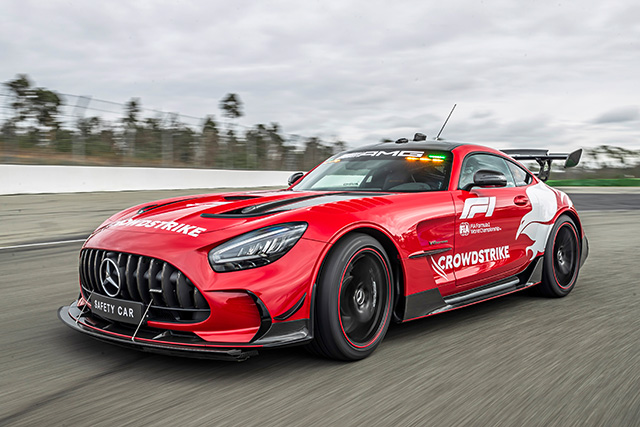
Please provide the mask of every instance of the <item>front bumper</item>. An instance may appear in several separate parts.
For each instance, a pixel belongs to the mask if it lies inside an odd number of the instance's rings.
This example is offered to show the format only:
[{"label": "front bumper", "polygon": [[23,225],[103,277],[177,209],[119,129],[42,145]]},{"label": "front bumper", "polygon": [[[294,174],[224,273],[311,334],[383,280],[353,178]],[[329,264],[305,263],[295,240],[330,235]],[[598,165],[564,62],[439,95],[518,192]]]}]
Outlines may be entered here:
[{"label": "front bumper", "polygon": [[148,352],[204,359],[212,359],[234,361],[243,361],[252,356],[258,355],[258,349],[263,348],[302,344],[312,340],[307,319],[285,322],[273,323],[266,332],[256,341],[247,345],[238,345],[226,343],[217,344],[209,342],[192,333],[179,331],[158,329],[144,326],[138,329],[134,326],[108,321],[92,314],[90,310],[85,311],[78,307],[76,301],[68,306],[61,307],[58,311],[58,316],[63,323],[73,329],[100,340],[126,347]]}]

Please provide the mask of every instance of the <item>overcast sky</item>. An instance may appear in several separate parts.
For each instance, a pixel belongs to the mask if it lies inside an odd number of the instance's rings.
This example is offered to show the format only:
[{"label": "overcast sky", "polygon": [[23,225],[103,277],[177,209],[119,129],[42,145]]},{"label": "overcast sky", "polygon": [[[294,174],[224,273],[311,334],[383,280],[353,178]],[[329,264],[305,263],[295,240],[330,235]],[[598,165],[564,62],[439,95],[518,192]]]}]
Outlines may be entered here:
[{"label": "overcast sky", "polygon": [[344,139],[353,147],[387,138],[411,137],[418,130],[433,138],[455,102],[458,106],[443,135],[449,139],[492,144],[500,148],[526,146],[559,150],[607,144],[640,149],[640,3],[631,0],[529,1],[458,0],[382,1],[113,1],[3,0],[0,4],[0,80],[4,82],[26,72],[36,84],[62,93],[86,95],[121,103],[138,96],[145,107],[200,117],[210,113],[221,119],[217,104],[226,93],[236,92],[244,102],[246,115],[239,122],[245,125],[278,121],[286,133]]}]

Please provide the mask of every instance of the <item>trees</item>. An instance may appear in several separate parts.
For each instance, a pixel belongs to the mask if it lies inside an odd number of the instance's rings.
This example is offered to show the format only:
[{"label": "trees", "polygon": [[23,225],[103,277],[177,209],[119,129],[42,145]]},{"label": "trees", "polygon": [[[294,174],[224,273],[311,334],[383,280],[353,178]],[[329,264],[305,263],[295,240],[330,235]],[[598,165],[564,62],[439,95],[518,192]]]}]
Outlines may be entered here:
[{"label": "trees", "polygon": [[60,162],[71,164],[112,164],[162,166],[186,166],[259,169],[308,169],[344,146],[340,141],[327,143],[317,138],[304,138],[297,135],[284,135],[279,123],[258,124],[249,128],[238,125],[235,121],[244,115],[244,105],[237,93],[228,93],[218,102],[225,122],[217,122],[211,114],[200,120],[195,117],[144,109],[139,98],[132,98],[121,104],[85,96],[65,95],[66,99],[57,92],[38,86],[25,74],[19,74],[13,79],[2,83],[6,93],[3,98],[5,106],[10,113],[4,121],[0,120],[0,155],[11,161],[45,163]]},{"label": "trees", "polygon": [[36,88],[32,90],[31,110],[39,126],[39,130],[45,134],[45,138],[47,143],[55,142],[55,133],[59,130],[60,124],[58,119],[59,109],[62,103],[61,97],[55,92],[42,88]]},{"label": "trees", "polygon": [[[136,136],[135,140],[136,144],[136,148],[139,152],[139,156],[149,159],[157,160],[161,157],[162,149],[161,145],[163,128],[162,121],[160,117],[148,117],[141,120],[138,126],[135,127],[136,131]],[[133,118],[138,117],[134,115]]]},{"label": "trees", "polygon": [[284,165],[285,154],[284,145],[284,140],[280,133],[280,127],[278,123],[272,122],[270,126],[267,129],[269,145],[267,152],[267,161],[266,168],[269,170],[276,170],[283,169]]},{"label": "trees", "polygon": [[203,123],[201,132],[200,147],[202,154],[202,165],[206,167],[223,167],[223,161],[220,155],[219,139],[220,139],[218,128],[213,115],[207,115]]},{"label": "trees", "polygon": [[58,121],[59,108],[62,103],[60,96],[55,92],[42,88],[35,88],[32,92],[31,107],[33,114],[40,125],[46,128],[58,128],[60,124]]},{"label": "trees", "polygon": [[82,118],[78,119],[77,124],[78,134],[86,148],[84,153],[89,156],[103,157],[113,155],[113,142],[112,131],[104,126],[108,125],[102,121],[100,117],[92,116],[93,117]]},{"label": "trees", "polygon": [[237,137],[233,120],[243,116],[243,105],[238,95],[234,93],[229,93],[221,100],[219,106],[223,113],[223,116],[232,120],[228,124],[227,131],[224,140],[226,150],[226,154],[224,162],[224,167],[239,168],[247,168],[247,157],[246,144]]},{"label": "trees", "polygon": [[233,129],[229,129],[227,132],[225,137],[226,141],[226,152],[225,167],[235,169],[243,169],[247,167],[246,160],[246,144],[241,139],[237,137]]},{"label": "trees", "polygon": [[125,116],[122,120],[125,130],[124,136],[125,148],[130,157],[134,157],[135,155],[138,117],[140,110],[140,102],[138,98],[133,98],[125,104]]},{"label": "trees", "polygon": [[25,120],[29,117],[30,107],[29,97],[32,89],[32,85],[27,75],[23,74],[19,74],[16,78],[3,84],[9,89],[12,100],[10,105],[14,112],[14,116],[11,121],[16,125]]},{"label": "trees", "polygon": [[136,127],[139,119],[139,115],[141,107],[140,106],[140,98],[131,98],[125,105],[125,116],[123,119],[124,124],[129,127]]},{"label": "trees", "polygon": [[228,118],[233,120],[243,116],[244,114],[242,108],[243,108],[243,104],[238,95],[234,93],[228,93],[220,102],[220,108],[223,112],[223,115]]},{"label": "trees", "polygon": [[195,143],[195,134],[192,129],[184,125],[177,114],[172,113],[170,116],[168,129],[165,128],[164,133],[170,135],[171,141],[171,150],[173,153],[173,162],[178,162],[184,164],[192,164],[194,157],[194,152],[196,148]]},{"label": "trees", "polygon": [[33,87],[32,83],[26,74],[19,74],[15,79],[9,81],[4,84],[9,90],[10,95],[12,98],[10,105],[14,112],[14,116],[10,120],[15,130],[25,127],[28,133],[32,133],[32,137],[25,140],[29,143],[37,142],[42,139],[42,142],[49,144],[55,141],[55,133],[59,128],[60,124],[58,119],[60,106],[62,105],[62,98],[58,93],[41,87]]},{"label": "trees", "polygon": [[247,150],[247,167],[254,169],[265,169],[267,158],[267,149],[269,136],[266,127],[262,124],[258,124],[254,128],[247,131],[245,135]]},{"label": "trees", "polygon": [[[301,168],[305,170],[309,170],[314,167],[322,161],[331,156],[336,152],[344,150],[344,143],[338,140],[333,146],[324,144],[318,137],[307,138],[305,145],[305,149],[302,157]],[[339,150],[334,149],[338,146]]]}]

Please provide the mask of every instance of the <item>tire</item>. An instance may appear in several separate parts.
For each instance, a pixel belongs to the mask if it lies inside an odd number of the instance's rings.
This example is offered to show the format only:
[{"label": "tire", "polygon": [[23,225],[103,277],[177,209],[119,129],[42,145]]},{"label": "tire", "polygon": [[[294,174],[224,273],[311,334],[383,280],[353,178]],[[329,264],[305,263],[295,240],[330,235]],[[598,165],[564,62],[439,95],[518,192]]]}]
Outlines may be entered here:
[{"label": "tire", "polygon": [[389,326],[393,304],[393,287],[390,263],[384,249],[377,240],[365,234],[355,233],[338,242],[327,256],[317,284],[317,291],[314,314],[314,340],[310,345],[310,350],[314,353],[328,358],[351,361],[363,359],[371,354],[383,339]]},{"label": "tire", "polygon": [[542,282],[538,287],[542,295],[548,297],[563,297],[569,294],[575,285],[578,276],[580,264],[581,250],[582,250],[578,230],[573,220],[565,215],[559,217],[552,229],[547,242],[543,263],[543,267]]}]

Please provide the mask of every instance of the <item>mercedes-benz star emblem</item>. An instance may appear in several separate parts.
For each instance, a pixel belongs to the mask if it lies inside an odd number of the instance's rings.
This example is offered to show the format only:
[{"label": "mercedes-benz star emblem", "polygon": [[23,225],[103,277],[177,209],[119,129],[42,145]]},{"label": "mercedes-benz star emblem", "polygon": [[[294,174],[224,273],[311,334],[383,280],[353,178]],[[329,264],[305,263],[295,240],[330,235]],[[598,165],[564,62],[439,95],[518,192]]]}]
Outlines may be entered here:
[{"label": "mercedes-benz star emblem", "polygon": [[115,297],[119,294],[121,286],[120,273],[120,269],[114,260],[109,258],[105,258],[100,265],[100,279],[102,288],[108,297]]}]

